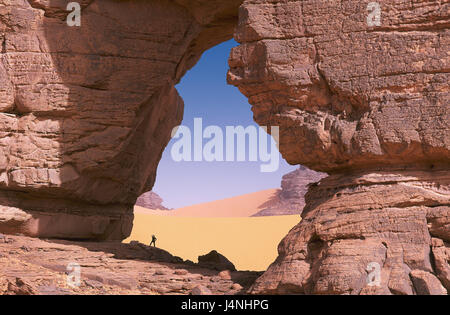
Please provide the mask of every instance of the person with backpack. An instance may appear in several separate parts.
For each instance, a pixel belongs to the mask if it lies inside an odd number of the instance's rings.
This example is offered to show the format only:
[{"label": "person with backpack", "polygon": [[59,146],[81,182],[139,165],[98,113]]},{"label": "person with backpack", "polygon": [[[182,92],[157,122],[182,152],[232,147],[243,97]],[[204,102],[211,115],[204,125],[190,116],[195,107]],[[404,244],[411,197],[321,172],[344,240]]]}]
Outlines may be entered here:
[{"label": "person with backpack", "polygon": [[152,235],[152,240],[150,244],[151,247],[153,243],[154,247],[156,247],[156,241],[157,239],[155,235]]}]

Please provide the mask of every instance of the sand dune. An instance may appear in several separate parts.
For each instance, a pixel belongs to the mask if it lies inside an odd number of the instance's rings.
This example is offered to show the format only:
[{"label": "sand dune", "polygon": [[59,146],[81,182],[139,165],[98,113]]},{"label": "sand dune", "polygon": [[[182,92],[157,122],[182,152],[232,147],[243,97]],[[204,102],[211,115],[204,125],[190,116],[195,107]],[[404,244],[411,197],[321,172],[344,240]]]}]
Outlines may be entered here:
[{"label": "sand dune", "polygon": [[132,235],[125,242],[136,240],[146,244],[150,243],[151,234],[157,235],[157,246],[168,251],[174,255],[197,262],[197,257],[215,249],[224,255],[233,262],[238,270],[245,270],[264,271],[277,258],[277,246],[282,239],[300,220],[299,215],[266,217],[214,218],[177,217],[150,215],[136,212]]},{"label": "sand dune", "polygon": [[265,270],[277,258],[277,246],[281,240],[300,219],[299,215],[264,217],[250,217],[278,200],[278,189],[270,189],[240,196],[191,206],[170,211],[152,210],[136,206],[134,225],[131,237],[125,241],[136,240],[146,244],[150,243],[151,234],[155,234],[158,238],[157,246],[168,251],[174,255],[197,262],[197,257],[207,253],[212,250],[218,251],[232,261],[238,270],[251,270],[260,271]]},{"label": "sand dune", "polygon": [[269,204],[277,200],[278,189],[270,189],[249,194],[201,204],[190,206],[169,211],[157,210],[151,210],[136,206],[135,209],[135,213],[140,214],[144,214],[166,216],[189,217],[200,217],[204,218],[209,217],[249,217],[257,213]]}]

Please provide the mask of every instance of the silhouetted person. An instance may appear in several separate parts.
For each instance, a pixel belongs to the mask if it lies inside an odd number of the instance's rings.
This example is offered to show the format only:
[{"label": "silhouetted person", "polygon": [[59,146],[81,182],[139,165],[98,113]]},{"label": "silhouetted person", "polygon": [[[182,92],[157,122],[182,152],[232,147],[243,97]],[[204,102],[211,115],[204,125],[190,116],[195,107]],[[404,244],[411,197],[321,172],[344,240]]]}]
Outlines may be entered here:
[{"label": "silhouetted person", "polygon": [[155,235],[152,235],[152,240],[150,244],[151,247],[153,243],[154,248],[155,246],[156,248],[156,241],[157,239]]}]

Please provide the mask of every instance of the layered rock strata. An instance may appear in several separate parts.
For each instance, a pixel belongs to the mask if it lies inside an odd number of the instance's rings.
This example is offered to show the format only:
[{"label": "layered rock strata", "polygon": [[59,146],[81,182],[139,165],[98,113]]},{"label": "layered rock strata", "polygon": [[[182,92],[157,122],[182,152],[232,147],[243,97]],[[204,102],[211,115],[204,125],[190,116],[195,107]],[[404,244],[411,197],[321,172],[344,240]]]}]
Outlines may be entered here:
[{"label": "layered rock strata", "polygon": [[[444,294],[449,290],[450,192],[450,90],[450,4],[442,1],[381,1],[378,9],[368,5],[370,1],[321,1],[314,0],[290,1],[248,0],[240,7],[239,22],[235,37],[241,45],[233,49],[230,60],[229,82],[237,86],[252,104],[255,120],[262,126],[280,126],[280,150],[289,163],[304,165],[314,170],[329,173],[329,177],[309,189],[301,221],[280,244],[278,258],[252,288],[251,293],[372,294]],[[379,13],[379,23],[369,23]]]},{"label": "layered rock strata", "polygon": [[305,205],[305,195],[310,185],[316,183],[326,176],[326,174],[310,170],[304,166],[300,166],[298,169],[287,174],[282,177],[281,188],[278,193],[275,200],[272,201],[265,205],[263,210],[260,211],[254,215],[255,217],[262,216],[271,216],[288,215],[301,214]]},{"label": "layered rock strata", "polygon": [[138,196],[153,187],[157,163],[175,125],[181,121],[183,105],[174,86],[206,49],[230,38],[236,25],[235,38],[241,44],[231,52],[229,82],[239,88],[253,106],[255,121],[264,126],[280,126],[280,150],[289,163],[302,165],[331,175],[309,190],[301,223],[291,231],[279,246],[279,257],[253,287],[251,293],[440,294],[449,289],[450,125],[449,87],[450,67],[450,5],[447,1],[431,0],[404,1],[384,0],[369,6],[370,1],[346,0],[238,0],[81,1],[81,27],[68,27],[66,2],[55,0],[0,0],[0,231],[47,237],[121,240],[130,233],[133,206]]},{"label": "layered rock strata", "polygon": [[83,0],[78,2],[81,6],[81,26],[68,26],[67,1],[51,0],[0,0],[0,231],[34,236],[85,239],[124,239],[130,234],[133,218],[133,206],[138,196],[152,188],[161,155],[170,138],[172,129],[182,121],[183,102],[174,87],[187,70],[195,64],[205,50],[232,37],[240,1],[182,0],[144,1]]}]

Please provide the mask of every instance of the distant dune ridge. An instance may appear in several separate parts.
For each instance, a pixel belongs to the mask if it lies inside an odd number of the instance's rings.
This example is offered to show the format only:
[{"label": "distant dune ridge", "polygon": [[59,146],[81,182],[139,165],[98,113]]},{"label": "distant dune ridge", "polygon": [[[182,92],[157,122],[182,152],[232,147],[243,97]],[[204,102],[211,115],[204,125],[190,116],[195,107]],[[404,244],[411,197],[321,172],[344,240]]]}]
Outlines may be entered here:
[{"label": "distant dune ridge", "polygon": [[[153,233],[158,237],[157,246],[183,258],[195,261],[200,254],[214,250],[218,251],[235,264],[238,270],[265,270],[275,259],[277,255],[277,246],[287,232],[299,222],[301,213],[305,204],[304,197],[309,185],[322,179],[326,174],[314,172],[304,167],[300,168],[283,176],[280,189],[271,189],[177,209],[172,211],[147,209],[138,205],[135,208],[135,217],[132,235],[126,241],[138,240],[143,243],[149,244]],[[161,198],[155,198],[155,194],[147,194],[160,206],[162,202]]]},{"label": "distant dune ridge", "polygon": [[262,210],[263,210],[262,205],[267,204],[276,203],[278,197],[279,189],[270,189],[235,197],[195,205],[181,208],[170,211],[147,209],[137,206],[135,208],[135,213],[166,216],[189,217],[200,217],[204,218],[211,217],[250,217]]},{"label": "distant dune ridge", "polygon": [[135,213],[170,216],[189,217],[250,217],[290,215],[301,214],[305,204],[304,197],[308,189],[308,185],[319,181],[328,175],[313,171],[300,165],[300,168],[283,176],[281,184],[281,189],[270,189],[248,194],[180,208],[170,211],[162,205],[163,199],[154,192],[149,192],[141,196],[136,204]]}]

